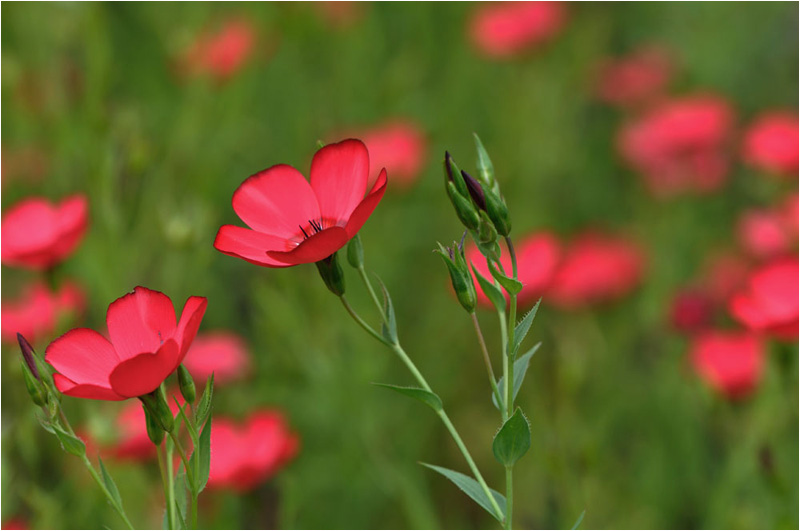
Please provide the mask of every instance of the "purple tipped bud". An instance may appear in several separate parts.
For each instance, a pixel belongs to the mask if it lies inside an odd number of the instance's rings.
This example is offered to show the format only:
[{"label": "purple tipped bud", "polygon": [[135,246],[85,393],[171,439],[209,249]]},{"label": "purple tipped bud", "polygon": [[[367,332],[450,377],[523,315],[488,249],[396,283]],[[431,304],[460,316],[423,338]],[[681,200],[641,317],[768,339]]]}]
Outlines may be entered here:
[{"label": "purple tipped bud", "polygon": [[17,338],[25,363],[35,378],[40,381],[40,377],[34,356],[34,350],[28,341],[19,333],[17,333]]},{"label": "purple tipped bud", "polygon": [[461,174],[466,184],[469,194],[473,201],[480,210],[486,210],[486,202],[483,190],[479,182],[462,169]]}]

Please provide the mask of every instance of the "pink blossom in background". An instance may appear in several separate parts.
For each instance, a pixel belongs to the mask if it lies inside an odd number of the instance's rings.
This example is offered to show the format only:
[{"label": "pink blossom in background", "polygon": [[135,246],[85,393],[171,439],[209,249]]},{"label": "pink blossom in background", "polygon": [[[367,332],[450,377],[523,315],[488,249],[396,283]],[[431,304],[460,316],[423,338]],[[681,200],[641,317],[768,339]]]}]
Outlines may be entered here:
[{"label": "pink blossom in background", "polygon": [[740,399],[750,394],[761,380],[765,358],[765,351],[761,340],[754,334],[738,331],[709,331],[696,337],[690,347],[690,360],[695,370],[713,389],[731,399]]},{"label": "pink blossom in background", "polygon": [[[533,303],[541,297],[549,285],[555,272],[560,256],[560,244],[552,234],[544,232],[538,232],[517,239],[515,250],[517,255],[518,269],[518,277],[523,286],[522,290],[518,295],[519,305],[525,306]],[[469,245],[465,252],[467,262],[472,264],[481,275],[488,279],[492,278],[485,259],[475,245]],[[510,277],[512,271],[511,260],[505,245],[502,245],[501,262],[506,272]],[[491,303],[476,283],[478,303],[486,307],[492,307]]]},{"label": "pink blossom in background", "polygon": [[61,262],[77,248],[85,232],[88,222],[88,201],[84,195],[72,195],[55,204],[46,199],[37,197],[22,200],[6,211],[2,218],[2,237],[1,250],[2,262],[7,265],[38,270],[47,269]]},{"label": "pink blossom in background", "polygon": [[85,306],[85,297],[80,287],[72,282],[67,282],[55,293],[49,291],[44,283],[40,282],[26,287],[17,299],[3,301],[1,309],[2,319],[1,329],[2,341],[15,342],[17,333],[22,334],[25,338],[34,343],[42,339],[46,339],[53,333],[60,319],[68,315],[78,315],[83,313]]},{"label": "pink blossom in background", "polygon": [[773,209],[752,209],[744,212],[740,217],[737,224],[737,237],[742,247],[752,256],[759,259],[767,259],[790,253],[797,248],[798,232],[798,194],[794,194]]},{"label": "pink blossom in background", "polygon": [[260,410],[250,415],[244,423],[238,424],[227,418],[215,416],[211,428],[211,459],[208,486],[215,488],[227,488],[240,492],[248,491],[271,477],[297,454],[299,447],[299,438],[288,426],[281,412],[270,410]]},{"label": "pink blossom in background", "polygon": [[362,15],[366,2],[344,1],[321,1],[311,2],[309,5],[313,7],[322,17],[327,23],[335,27],[340,28],[348,27],[355,23]]},{"label": "pink blossom in background", "polygon": [[718,190],[723,184],[728,174],[729,164],[727,149],[733,126],[733,111],[730,105],[720,97],[712,95],[698,95],[667,101],[658,105],[622,128],[618,136],[618,147],[623,158],[636,171],[641,173],[651,191],[658,196],[668,196],[687,191],[706,193]]},{"label": "pink blossom in background", "polygon": [[750,264],[742,255],[729,251],[717,251],[712,253],[706,258],[701,274],[700,281],[716,305],[726,305],[730,296],[743,286],[745,282],[750,269]]},{"label": "pink blossom in background", "polygon": [[242,338],[234,333],[220,331],[200,334],[194,340],[183,362],[195,380],[198,386],[202,386],[207,379],[214,373],[214,385],[227,383],[243,376],[248,372],[251,364],[248,349]]},{"label": "pink blossom in background", "polygon": [[653,100],[662,94],[670,80],[673,70],[673,66],[668,53],[663,49],[651,46],[642,48],[626,56],[608,61],[601,65],[596,90],[599,99],[609,104],[619,106],[630,106],[637,105]]},{"label": "pink blossom in background", "polygon": [[775,175],[797,178],[798,168],[798,145],[800,138],[798,131],[798,117],[796,113],[786,112],[766,112],[759,116],[746,132],[743,145],[743,156],[745,161],[753,167]]},{"label": "pink blossom in background", "polygon": [[2,530],[26,530],[30,529],[29,523],[23,518],[18,516],[9,518],[3,521],[2,526]]},{"label": "pink blossom in background", "polygon": [[387,172],[393,177],[393,182],[405,186],[411,185],[419,176],[427,157],[427,142],[425,136],[420,127],[410,121],[400,120],[395,120],[363,132],[354,136],[361,139],[368,149],[370,161],[370,179],[368,183],[368,187],[373,185],[377,174],[374,169],[386,168]]},{"label": "pink blossom in background", "polygon": [[673,328],[678,331],[684,333],[694,333],[708,328],[711,324],[713,319],[714,307],[713,301],[703,290],[697,289],[684,289],[677,292],[671,301],[670,310],[670,321]]},{"label": "pink blossom in background", "polygon": [[202,33],[185,53],[183,60],[184,65],[191,74],[208,74],[220,81],[230,78],[241,69],[252,54],[256,40],[256,32],[251,23],[243,19],[232,19],[223,23],[217,31]]},{"label": "pink blossom in background", "polygon": [[800,267],[797,257],[790,257],[776,260],[755,270],[749,277],[747,287],[731,298],[729,308],[732,315],[740,322],[753,331],[763,332],[785,340],[796,340],[798,336],[798,298]]},{"label": "pink blossom in background", "polygon": [[644,271],[645,257],[641,248],[633,242],[621,237],[595,233],[587,233],[578,237],[567,246],[562,260],[550,286],[545,295],[545,299],[556,305],[568,309],[617,299],[631,292],[641,280]]},{"label": "pink blossom in background", "polygon": [[527,2],[508,2],[488,3],[477,8],[472,17],[469,29],[469,35],[474,45],[485,55],[495,58],[504,58],[548,42],[560,33],[566,21],[566,6],[560,2],[531,1]]},{"label": "pink blossom in background", "polygon": [[[115,458],[121,460],[142,461],[151,459],[156,457],[156,447],[150,439],[147,433],[146,421],[142,403],[138,401],[130,401],[125,404],[115,419],[116,440],[109,450],[111,455]],[[182,406],[184,402],[178,390],[168,391],[167,396],[171,411],[174,417],[179,413],[179,409],[172,397],[176,398]]]}]

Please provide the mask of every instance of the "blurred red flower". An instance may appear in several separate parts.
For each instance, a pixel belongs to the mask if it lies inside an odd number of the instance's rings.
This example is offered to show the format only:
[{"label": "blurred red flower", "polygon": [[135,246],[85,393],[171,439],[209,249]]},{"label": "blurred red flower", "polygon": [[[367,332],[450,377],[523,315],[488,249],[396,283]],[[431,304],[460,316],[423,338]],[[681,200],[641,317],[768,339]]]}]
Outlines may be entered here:
[{"label": "blurred red flower", "polygon": [[561,263],[545,296],[547,300],[560,307],[571,308],[612,300],[623,296],[632,290],[639,282],[643,273],[645,258],[639,246],[628,240],[614,236],[595,233],[586,233],[573,241],[567,248]]},{"label": "blurred red flower", "polygon": [[240,70],[252,52],[255,44],[255,30],[249,22],[243,19],[233,19],[225,22],[219,30],[213,33],[208,33],[201,34],[191,47],[187,50],[183,61],[190,73],[195,74],[209,74],[221,81],[226,80]]},{"label": "blurred red flower", "polygon": [[338,1],[317,1],[309,3],[326,22],[331,25],[340,28],[349,27],[361,17],[365,6],[365,2],[340,0]]},{"label": "blurred red flower", "polygon": [[781,339],[792,340],[798,338],[798,298],[800,267],[797,257],[779,259],[761,267],[754,271],[749,278],[747,288],[731,298],[729,308],[731,313],[735,318],[753,331],[765,332]]},{"label": "blurred red flower", "polygon": [[[111,449],[111,454],[114,458],[122,460],[141,461],[148,460],[156,457],[156,447],[150,439],[147,433],[146,420],[142,404],[136,400],[125,404],[115,419],[115,429],[116,440]],[[173,416],[178,415],[179,409],[172,397],[176,396],[182,405],[184,401],[178,392],[167,392],[168,402]]]},{"label": "blurred red flower", "polygon": [[16,334],[20,333],[31,342],[35,342],[51,334],[54,330],[60,319],[66,315],[76,315],[83,312],[85,305],[85,297],[80,287],[74,283],[68,282],[63,285],[58,292],[51,293],[45,285],[41,282],[26,287],[16,300],[2,302],[1,319],[2,323],[1,330],[2,340],[10,342],[16,341]]},{"label": "blurred red flower", "polygon": [[21,517],[13,517],[4,521],[2,525],[2,530],[24,530],[31,529],[27,521]]},{"label": "blurred red flower", "polygon": [[767,112],[758,117],[745,134],[743,149],[744,158],[748,163],[757,168],[773,174],[796,178],[798,171],[798,145],[800,138],[798,131],[798,118],[796,113],[784,112]]},{"label": "blurred red flower", "polygon": [[621,129],[618,138],[618,145],[623,158],[637,171],[643,175],[650,190],[656,195],[667,196],[685,191],[712,192],[721,187],[727,175],[729,163],[726,148],[733,122],[733,112],[729,104],[719,97],[711,95],[687,97],[664,102]]},{"label": "blurred red flower", "polygon": [[710,254],[705,261],[700,281],[715,304],[726,306],[729,298],[745,283],[750,267],[748,261],[742,256],[736,253],[728,251],[718,251]]},{"label": "blurred red flower", "polygon": [[111,342],[96,331],[85,328],[73,329],[54,341],[47,347],[45,359],[59,372],[53,376],[56,387],[64,394],[76,397],[103,400],[122,400],[147,394],[156,389],[181,363],[196,334],[206,309],[207,299],[193,296],[186,301],[180,320],[177,324],[172,301],[163,293],[138,286],[133,292],[125,295],[110,304],[107,314],[107,325]]},{"label": "blurred red flower", "polygon": [[[393,175],[393,181],[407,186],[413,183],[419,175],[426,158],[426,138],[418,126],[408,121],[393,121],[364,132],[359,136],[367,147],[369,154],[371,169],[384,168]],[[370,179],[368,186],[374,185],[374,180]]]},{"label": "blurred red flower", "polygon": [[[518,295],[519,305],[524,306],[533,302],[543,295],[550,283],[556,270],[560,253],[560,247],[556,238],[551,233],[542,232],[531,234],[519,239],[515,249],[517,254],[518,270],[518,277],[524,288]],[[465,257],[481,275],[488,279],[492,278],[485,259],[475,245],[470,245],[465,252]],[[501,262],[507,274],[511,275],[512,267],[509,255],[504,246]],[[493,306],[478,286],[476,280],[476,288],[479,304],[488,307]]]},{"label": "blurred red flower", "polygon": [[226,418],[214,417],[211,429],[211,460],[208,487],[229,488],[240,492],[248,490],[269,478],[296,455],[299,447],[299,437],[291,432],[282,414],[278,411],[262,410],[250,415],[243,425],[238,425]]},{"label": "blurred red flower", "polygon": [[794,194],[773,209],[755,209],[744,212],[739,219],[737,226],[737,235],[742,246],[748,253],[757,258],[766,259],[789,253],[796,248],[798,236],[798,194]]},{"label": "blurred red flower", "polygon": [[707,331],[694,339],[690,348],[690,359],[697,373],[715,390],[732,399],[742,398],[752,392],[760,380],[763,371],[765,352],[761,341],[756,335],[746,332]]},{"label": "blurred red flower", "polygon": [[39,270],[49,268],[59,263],[75,250],[85,232],[88,220],[88,202],[84,195],[72,195],[55,205],[43,198],[29,198],[18,203],[5,213],[2,219],[2,241],[1,248],[2,262],[7,265]]},{"label": "blurred red flower", "polygon": [[712,322],[714,307],[713,302],[705,292],[699,289],[685,289],[678,292],[672,300],[670,308],[670,320],[673,328],[680,332],[687,333],[694,333],[708,328]]},{"label": "blurred red flower", "polygon": [[600,69],[599,78],[596,90],[599,98],[609,104],[621,106],[639,105],[660,95],[670,79],[673,69],[672,63],[668,54],[663,49],[651,46],[642,48],[627,56],[602,64]]},{"label": "blurred red flower", "polygon": [[246,179],[233,194],[232,205],[238,216],[254,230],[226,224],[220,228],[214,243],[215,248],[225,254],[243,259],[257,265],[278,268],[323,260],[342,248],[361,228],[382,198],[387,184],[385,167],[365,198],[370,165],[367,148],[361,140],[349,139],[322,147],[313,157],[310,172],[310,184],[297,169],[283,164],[273,166]]},{"label": "blurred red flower", "polygon": [[240,377],[249,371],[250,359],[247,348],[242,338],[233,333],[220,331],[200,334],[196,337],[183,362],[184,366],[189,370],[191,374],[201,385],[214,373],[214,385],[227,383]]},{"label": "blurred red flower", "polygon": [[485,55],[496,58],[507,57],[551,40],[562,30],[566,20],[566,7],[562,2],[529,1],[525,2],[511,2],[493,3],[482,6],[476,10],[471,20],[469,32],[473,44]]}]

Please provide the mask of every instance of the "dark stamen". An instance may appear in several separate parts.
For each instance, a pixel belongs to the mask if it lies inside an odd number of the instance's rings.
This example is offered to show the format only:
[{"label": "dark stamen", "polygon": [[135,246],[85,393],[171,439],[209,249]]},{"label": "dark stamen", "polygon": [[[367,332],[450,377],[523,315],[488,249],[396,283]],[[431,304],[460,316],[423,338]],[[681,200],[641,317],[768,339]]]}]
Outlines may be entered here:
[{"label": "dark stamen", "polygon": [[305,238],[307,239],[309,236],[303,228],[303,227],[299,225],[299,227],[304,235],[304,239]]}]

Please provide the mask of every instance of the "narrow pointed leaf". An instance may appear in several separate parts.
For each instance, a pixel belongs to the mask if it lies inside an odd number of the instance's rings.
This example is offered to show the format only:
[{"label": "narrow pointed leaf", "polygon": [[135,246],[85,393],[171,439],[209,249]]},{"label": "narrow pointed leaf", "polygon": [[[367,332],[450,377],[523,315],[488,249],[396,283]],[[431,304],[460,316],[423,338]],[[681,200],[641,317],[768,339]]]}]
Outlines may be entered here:
[{"label": "narrow pointed leaf", "polygon": [[575,531],[581,524],[584,518],[586,510],[583,510],[582,512],[575,523],[571,529],[573,531]]},{"label": "narrow pointed leaf", "polygon": [[493,185],[494,181],[494,171],[493,164],[477,133],[473,133],[478,157],[478,161],[477,166],[482,177],[488,184]]},{"label": "narrow pointed leaf", "polygon": [[473,478],[452,470],[445,468],[425,463],[419,463],[437,472],[444,476],[456,485],[460,489],[488,512],[496,519],[502,523],[504,516],[503,509],[506,503],[504,496],[493,489],[490,490],[501,512],[498,514],[492,506],[490,501],[478,482]]},{"label": "narrow pointed leaf", "polygon": [[514,340],[510,354],[512,358],[515,357],[522,343],[529,331],[533,321],[538,311],[541,300],[541,297],[534,306],[516,326],[514,332]]},{"label": "narrow pointed leaf", "polygon": [[120,494],[116,485],[111,476],[108,472],[101,458],[98,456],[99,463],[101,471],[102,478],[105,485],[118,507],[122,508],[122,500]]},{"label": "narrow pointed leaf", "polygon": [[175,511],[178,518],[178,522],[181,529],[186,529],[186,517],[188,500],[186,494],[186,489],[180,487],[185,484],[188,485],[187,477],[183,468],[181,467],[176,476],[175,481],[174,497]]},{"label": "narrow pointed leaf", "polygon": [[55,431],[51,422],[43,415],[38,412],[35,415],[37,420],[44,429],[50,433],[55,434]]},{"label": "narrow pointed leaf", "polygon": [[195,479],[198,483],[198,492],[202,492],[207,484],[210,468],[210,460],[211,446],[210,441],[212,418],[209,417],[201,433],[199,441],[199,449],[198,453],[200,461],[199,472],[199,477]]},{"label": "narrow pointed leaf", "polygon": [[382,280],[376,275],[375,276],[383,293],[384,303],[384,313],[386,319],[382,326],[382,333],[385,339],[391,343],[397,343],[397,328],[394,309],[391,298]]},{"label": "narrow pointed leaf", "polygon": [[[529,365],[529,361],[539,348],[541,346],[541,342],[539,342],[527,352],[523,355],[517,358],[514,363],[514,374],[513,397],[516,398],[522,384]],[[504,385],[504,377],[501,377],[497,384],[498,389],[503,393]],[[493,393],[492,398],[495,407],[500,409],[496,399]]]},{"label": "narrow pointed leaf", "polygon": [[471,265],[474,274],[483,292],[496,308],[500,312],[505,310],[506,301],[501,290],[494,284],[481,275],[473,265]]},{"label": "narrow pointed leaf", "polygon": [[75,436],[69,434],[56,424],[53,424],[54,431],[63,449],[70,454],[77,456],[81,456],[85,455],[86,449],[84,442]]},{"label": "narrow pointed leaf", "polygon": [[436,411],[440,411],[443,406],[440,398],[436,394],[420,388],[398,386],[390,384],[378,383],[374,383],[374,385],[393,390],[399,393],[416,399],[426,404]]},{"label": "narrow pointed leaf", "polygon": [[195,426],[199,426],[204,425],[210,413],[213,395],[214,375],[213,373],[207,380],[203,394],[200,399],[195,414]]},{"label": "narrow pointed leaf", "polygon": [[523,284],[517,280],[506,276],[499,271],[491,260],[488,260],[488,266],[492,275],[506,291],[512,294],[517,294],[523,289]]},{"label": "narrow pointed leaf", "polygon": [[530,427],[521,409],[517,408],[515,412],[503,425],[496,435],[493,442],[493,452],[497,460],[502,464],[506,466],[512,466],[530,449],[531,441]]},{"label": "narrow pointed leaf", "polygon": [[[198,435],[195,427],[190,423],[188,418],[185,412],[186,404],[181,405],[178,401],[174,396],[173,398],[179,410],[177,417],[179,421],[183,421],[183,422],[186,427],[192,441],[195,446],[197,445]],[[178,429],[177,425],[175,429]]]}]

